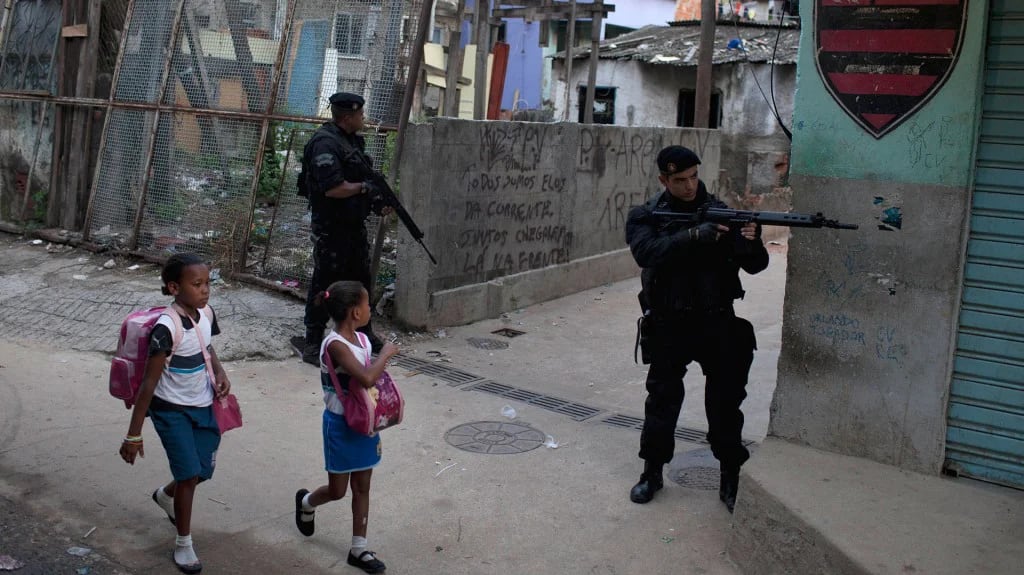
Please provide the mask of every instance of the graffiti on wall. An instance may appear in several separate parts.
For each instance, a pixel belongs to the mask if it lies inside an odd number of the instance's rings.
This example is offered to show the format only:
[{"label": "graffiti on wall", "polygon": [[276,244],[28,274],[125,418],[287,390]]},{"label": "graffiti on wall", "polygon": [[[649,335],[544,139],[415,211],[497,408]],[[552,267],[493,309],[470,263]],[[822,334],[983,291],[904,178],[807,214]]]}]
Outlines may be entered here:
[{"label": "graffiti on wall", "polygon": [[877,139],[883,137],[923,107],[942,87],[957,62],[961,49],[967,16],[968,0],[815,0],[815,41],[816,63],[822,81],[837,103],[857,124]]},{"label": "graffiti on wall", "polygon": [[553,168],[550,161],[562,145],[560,127],[544,124],[485,124],[479,131],[479,141],[474,144],[473,162],[461,171],[459,201],[453,214],[456,226],[453,274],[486,274],[489,278],[568,262],[571,258],[573,232],[563,211],[562,197],[568,183],[566,177]]}]

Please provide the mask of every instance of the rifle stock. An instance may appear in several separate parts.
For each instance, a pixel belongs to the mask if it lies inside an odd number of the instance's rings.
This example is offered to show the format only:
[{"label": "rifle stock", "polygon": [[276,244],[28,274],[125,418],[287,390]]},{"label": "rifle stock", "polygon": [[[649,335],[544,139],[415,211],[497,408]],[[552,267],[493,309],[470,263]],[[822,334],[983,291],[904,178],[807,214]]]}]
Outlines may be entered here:
[{"label": "rifle stock", "polygon": [[811,228],[858,229],[859,225],[842,223],[834,219],[828,219],[820,212],[813,214],[781,212],[737,210],[726,208],[713,208],[705,206],[693,213],[683,213],[667,211],[655,211],[651,213],[654,217],[671,223],[675,223],[696,225],[708,221],[728,225],[742,225],[752,222],[762,225]]}]

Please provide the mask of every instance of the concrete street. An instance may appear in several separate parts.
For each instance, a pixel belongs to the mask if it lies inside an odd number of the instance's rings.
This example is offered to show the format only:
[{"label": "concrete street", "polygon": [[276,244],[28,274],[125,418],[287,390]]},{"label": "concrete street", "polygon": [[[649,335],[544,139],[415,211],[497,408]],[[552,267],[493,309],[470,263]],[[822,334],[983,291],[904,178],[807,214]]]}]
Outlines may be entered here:
[{"label": "concrete street", "polygon": [[[636,506],[626,497],[642,466],[637,457],[645,368],[632,363],[639,280],[629,279],[477,323],[419,335],[378,328],[401,341],[404,356],[389,369],[407,396],[405,422],[383,433],[384,457],[373,478],[369,541],[393,573],[737,573],[725,554],[731,517],[717,498],[717,477],[701,439],[704,423],[700,368],[687,377],[687,392],[676,459],[666,474],[666,487],[649,506]],[[130,310],[163,303],[156,265],[119,260],[113,269],[101,268],[108,257],[5,235],[0,243],[0,496],[52,526],[53,540],[94,549],[81,563],[96,573],[114,572],[114,562],[129,573],[176,573],[169,558],[174,532],[149,494],[168,477],[167,464],[154,431],[146,423],[147,457],[130,468],[116,454],[130,413],[107,393],[107,369],[120,321]],[[283,573],[360,572],[345,564],[352,523],[347,500],[318,510],[316,535],[304,539],[293,524],[293,492],[325,482],[319,421],[322,408],[316,370],[296,359],[286,341],[301,328],[302,302],[234,282],[218,285],[210,299],[224,333],[213,341],[226,366],[243,409],[245,426],[224,436],[215,478],[198,489],[192,533],[207,573]],[[746,405],[746,437],[756,442],[765,436],[778,352],[785,270],[785,246],[772,246],[772,266],[756,280],[746,278],[747,298],[738,307],[756,326],[759,344]],[[481,440],[463,451],[446,441],[446,432],[466,424],[476,424]],[[549,447],[532,440],[514,444],[522,453],[496,454],[523,429],[527,425],[550,437]],[[4,529],[0,555],[13,554],[21,533]],[[511,339],[491,333],[502,327],[525,332]],[[515,420],[501,415],[505,405],[516,410]]]},{"label": "concrete street", "polygon": [[[754,324],[759,344],[744,406],[753,459],[744,467],[736,516],[729,515],[717,497],[717,465],[704,444],[703,388],[698,365],[687,377],[687,398],[679,423],[675,458],[666,470],[666,488],[645,507],[629,502],[627,494],[642,469],[637,454],[646,368],[632,363],[639,280],[619,281],[473,324],[420,333],[398,331],[378,320],[378,331],[400,342],[403,352],[388,368],[407,396],[406,421],[383,433],[383,462],[374,473],[368,541],[393,573],[500,574],[511,573],[648,574],[902,573],[1015,574],[1024,556],[1024,492],[973,482],[926,475],[765,438],[776,376],[786,269],[786,246],[775,244],[769,269],[754,278],[744,277],[747,296],[736,308]],[[156,265],[118,260],[107,270],[105,256],[0,234],[0,566],[21,562],[18,574],[177,573],[169,557],[175,532],[149,494],[170,476],[159,441],[147,422],[147,457],[130,468],[116,454],[130,414],[107,393],[107,372],[121,318],[134,309],[163,304]],[[213,341],[227,368],[244,413],[245,426],[224,436],[215,478],[198,489],[192,533],[207,573],[361,573],[344,562],[352,532],[348,500],[318,510],[316,535],[305,539],[294,527],[293,493],[324,483],[318,372],[295,357],[286,340],[301,331],[302,301],[235,282],[218,282],[211,300],[224,333]],[[90,550],[84,558],[67,553],[73,546]]]}]

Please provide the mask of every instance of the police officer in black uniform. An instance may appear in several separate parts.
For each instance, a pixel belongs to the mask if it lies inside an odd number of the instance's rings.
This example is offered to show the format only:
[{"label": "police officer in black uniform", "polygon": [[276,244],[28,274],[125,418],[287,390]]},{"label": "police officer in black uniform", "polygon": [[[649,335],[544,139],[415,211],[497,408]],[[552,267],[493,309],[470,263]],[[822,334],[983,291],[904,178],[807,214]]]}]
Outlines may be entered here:
[{"label": "police officer in black uniform", "polygon": [[[308,197],[311,211],[311,239],[313,243],[314,268],[309,287],[304,319],[305,337],[291,337],[291,344],[301,353],[303,361],[319,366],[319,350],[329,318],[325,309],[314,304],[314,296],[339,280],[360,281],[370,293],[371,287],[366,221],[372,206],[366,181],[373,161],[365,152],[365,140],[359,133],[364,127],[364,99],[356,94],[340,92],[330,96],[332,121],[324,123],[314,134],[305,146],[302,161],[303,171],[299,178],[299,193]],[[362,330],[370,339],[375,354],[383,345],[368,323]],[[384,207],[378,213],[387,213],[389,208]]]},{"label": "police officer in black uniform", "polygon": [[706,377],[705,405],[708,421],[707,439],[721,467],[720,497],[731,513],[736,499],[740,466],[750,457],[741,440],[743,422],[742,403],[756,343],[751,323],[734,315],[733,300],[744,297],[738,274],[740,268],[753,275],[766,268],[769,260],[756,223],[731,228],[711,222],[679,225],[653,215],[655,211],[695,213],[703,206],[728,207],[709,194],[697,174],[700,159],[692,150],[681,146],[669,146],[659,152],[657,162],[664,191],[630,212],[626,224],[626,238],[635,259],[642,269],[641,309],[644,314],[641,337],[645,363],[650,363],[646,384],[645,420],[641,436],[639,456],[646,462],[640,480],[629,493],[634,503],[648,503],[663,485],[662,467],[673,458],[675,429],[684,397],[683,377],[691,360],[699,362]]}]

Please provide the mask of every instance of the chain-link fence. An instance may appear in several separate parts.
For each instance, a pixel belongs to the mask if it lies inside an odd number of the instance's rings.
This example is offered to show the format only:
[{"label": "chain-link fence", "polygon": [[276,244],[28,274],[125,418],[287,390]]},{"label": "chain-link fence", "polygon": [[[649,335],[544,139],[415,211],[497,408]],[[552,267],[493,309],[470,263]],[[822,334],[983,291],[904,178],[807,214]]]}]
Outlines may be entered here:
[{"label": "chain-link fence", "polygon": [[[389,157],[388,132],[398,123],[422,0],[117,0],[104,4],[98,70],[112,67],[113,80],[84,229],[85,240],[121,250],[162,259],[177,251],[197,251],[224,269],[250,272],[287,283],[305,284],[310,272],[309,218],[304,199],[296,196],[295,186],[303,145],[317,125],[329,118],[329,95],[340,90],[364,95],[369,126],[378,126],[367,135],[369,153],[386,171]],[[28,50],[28,43],[0,52],[0,101],[6,90],[24,90],[27,82],[45,75],[59,36],[61,2],[54,0],[14,0],[4,36],[6,47],[19,35],[33,34],[35,48]],[[111,32],[109,23],[121,18],[125,23],[120,34]],[[31,111],[39,118],[45,113],[40,102]],[[367,223],[371,232],[377,229],[376,220]],[[49,54],[39,47],[50,41]]]},{"label": "chain-link fence", "polygon": [[[257,274],[291,286],[303,285],[312,272],[312,256],[309,235],[309,215],[306,199],[297,195],[297,178],[301,170],[301,160],[304,147],[316,128],[292,124],[276,126],[277,155],[281,165],[278,180],[270,192],[276,195],[276,202],[258,203],[255,210],[249,250],[249,265]],[[367,150],[374,159],[376,167],[386,174],[390,166],[389,162],[393,152],[395,132],[375,128],[366,134]],[[378,284],[386,285],[394,280],[395,275],[393,251],[395,244],[386,240],[378,274]],[[371,214],[367,221],[367,229],[378,230],[379,218]],[[371,244],[375,238],[371,235]]]}]

